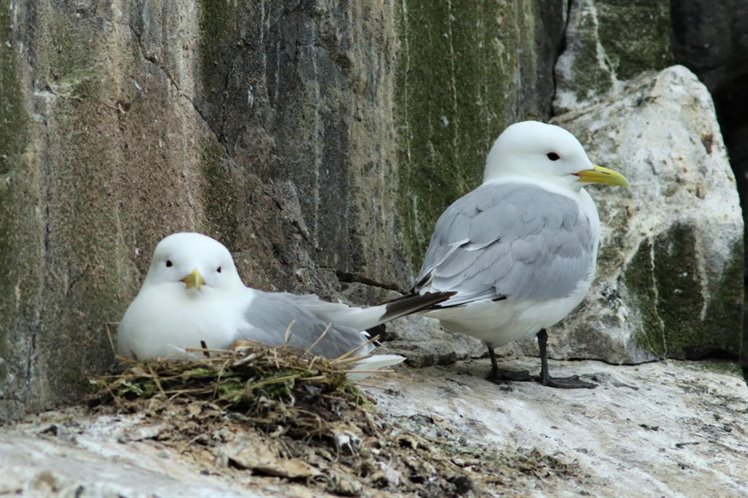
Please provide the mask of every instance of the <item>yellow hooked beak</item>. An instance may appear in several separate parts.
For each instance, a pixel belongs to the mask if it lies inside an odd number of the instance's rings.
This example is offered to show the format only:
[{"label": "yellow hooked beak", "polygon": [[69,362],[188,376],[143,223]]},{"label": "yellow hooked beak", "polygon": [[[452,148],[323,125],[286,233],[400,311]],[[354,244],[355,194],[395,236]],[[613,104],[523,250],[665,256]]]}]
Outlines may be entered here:
[{"label": "yellow hooked beak", "polygon": [[197,269],[193,269],[191,273],[190,273],[180,280],[181,282],[185,283],[187,289],[196,288],[194,289],[200,290],[200,287],[205,284],[205,281]]},{"label": "yellow hooked beak", "polygon": [[583,183],[598,183],[617,186],[629,187],[629,183],[625,177],[619,173],[610,169],[597,165],[593,165],[593,170],[585,170],[575,173]]}]

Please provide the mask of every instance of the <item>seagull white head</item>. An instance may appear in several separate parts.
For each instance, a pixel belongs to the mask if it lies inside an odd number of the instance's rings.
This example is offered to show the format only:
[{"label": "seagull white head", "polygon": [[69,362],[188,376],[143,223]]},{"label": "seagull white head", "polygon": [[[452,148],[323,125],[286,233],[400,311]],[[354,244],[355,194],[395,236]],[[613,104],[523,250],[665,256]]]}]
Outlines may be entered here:
[{"label": "seagull white head", "polygon": [[197,294],[210,290],[229,291],[244,287],[231,255],[227,248],[214,239],[198,233],[175,233],[161,240],[156,247],[149,270],[144,282],[144,286],[169,285],[178,285],[184,288],[186,292]]},{"label": "seagull white head", "polygon": [[533,121],[525,121],[508,126],[495,142],[488,155],[484,175],[484,182],[508,176],[526,176],[541,179],[578,191],[586,184],[597,183],[612,185],[628,186],[627,180],[620,174],[610,169],[595,165],[591,162],[579,141],[569,132],[560,127]]}]

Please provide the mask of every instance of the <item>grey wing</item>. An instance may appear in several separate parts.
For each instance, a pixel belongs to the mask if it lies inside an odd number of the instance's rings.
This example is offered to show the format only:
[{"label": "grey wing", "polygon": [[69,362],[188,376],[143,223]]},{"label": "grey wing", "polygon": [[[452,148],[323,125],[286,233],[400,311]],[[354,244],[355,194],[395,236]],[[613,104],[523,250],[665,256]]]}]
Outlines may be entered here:
[{"label": "grey wing", "polygon": [[[317,342],[312,350],[313,354],[333,359],[358,348],[357,353],[366,354],[370,348],[362,345],[367,342],[366,337],[354,328],[332,324],[321,319],[303,306],[303,300],[296,300],[293,295],[281,293],[272,293],[256,291],[256,295],[249,305],[245,313],[246,326],[239,331],[237,338],[252,340],[270,346],[284,345],[289,327],[288,344],[293,349],[305,351]],[[323,335],[322,339],[318,340]]]},{"label": "grey wing", "polygon": [[589,273],[595,250],[595,243],[590,220],[582,214],[577,204],[570,198],[527,184],[497,184],[487,183],[459,199],[448,208],[438,220],[414,291],[419,292],[440,292],[457,291],[456,295],[440,306],[458,305],[481,299],[525,298],[541,300],[568,296]]}]

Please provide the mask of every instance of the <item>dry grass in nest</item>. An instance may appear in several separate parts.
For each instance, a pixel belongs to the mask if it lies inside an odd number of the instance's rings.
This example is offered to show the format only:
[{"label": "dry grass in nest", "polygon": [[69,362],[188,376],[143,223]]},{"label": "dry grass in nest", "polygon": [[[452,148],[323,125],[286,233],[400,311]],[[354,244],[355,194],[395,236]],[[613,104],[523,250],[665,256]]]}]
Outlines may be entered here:
[{"label": "dry grass in nest", "polygon": [[122,358],[127,368],[119,374],[102,377],[94,381],[96,393],[90,400],[93,405],[113,402],[120,407],[157,396],[171,402],[184,401],[210,403],[222,409],[242,415],[244,420],[264,430],[289,432],[290,437],[310,437],[331,436],[330,425],[344,420],[354,414],[359,418],[365,412],[360,408],[368,402],[366,397],[346,379],[346,371],[353,360],[344,358],[332,361],[319,357],[300,356],[284,348],[269,348],[249,342],[239,342],[229,350],[198,350],[202,355],[192,359],[163,360],[141,363]]}]

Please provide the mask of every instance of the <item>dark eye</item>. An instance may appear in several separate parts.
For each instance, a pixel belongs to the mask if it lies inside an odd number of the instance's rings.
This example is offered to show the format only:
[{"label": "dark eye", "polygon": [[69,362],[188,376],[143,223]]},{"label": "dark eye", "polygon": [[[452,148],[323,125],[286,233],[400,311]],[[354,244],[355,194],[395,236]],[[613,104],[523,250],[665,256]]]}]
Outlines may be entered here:
[{"label": "dark eye", "polygon": [[172,267],[173,265],[174,264],[170,261],[172,260],[166,260],[165,265],[167,267]]},{"label": "dark eye", "polygon": [[552,161],[556,161],[560,159],[560,157],[557,153],[553,152],[551,152],[547,154],[547,158]]},{"label": "dark eye", "polygon": [[222,269],[220,266],[219,266],[216,271],[218,272],[216,273],[221,273]]}]

